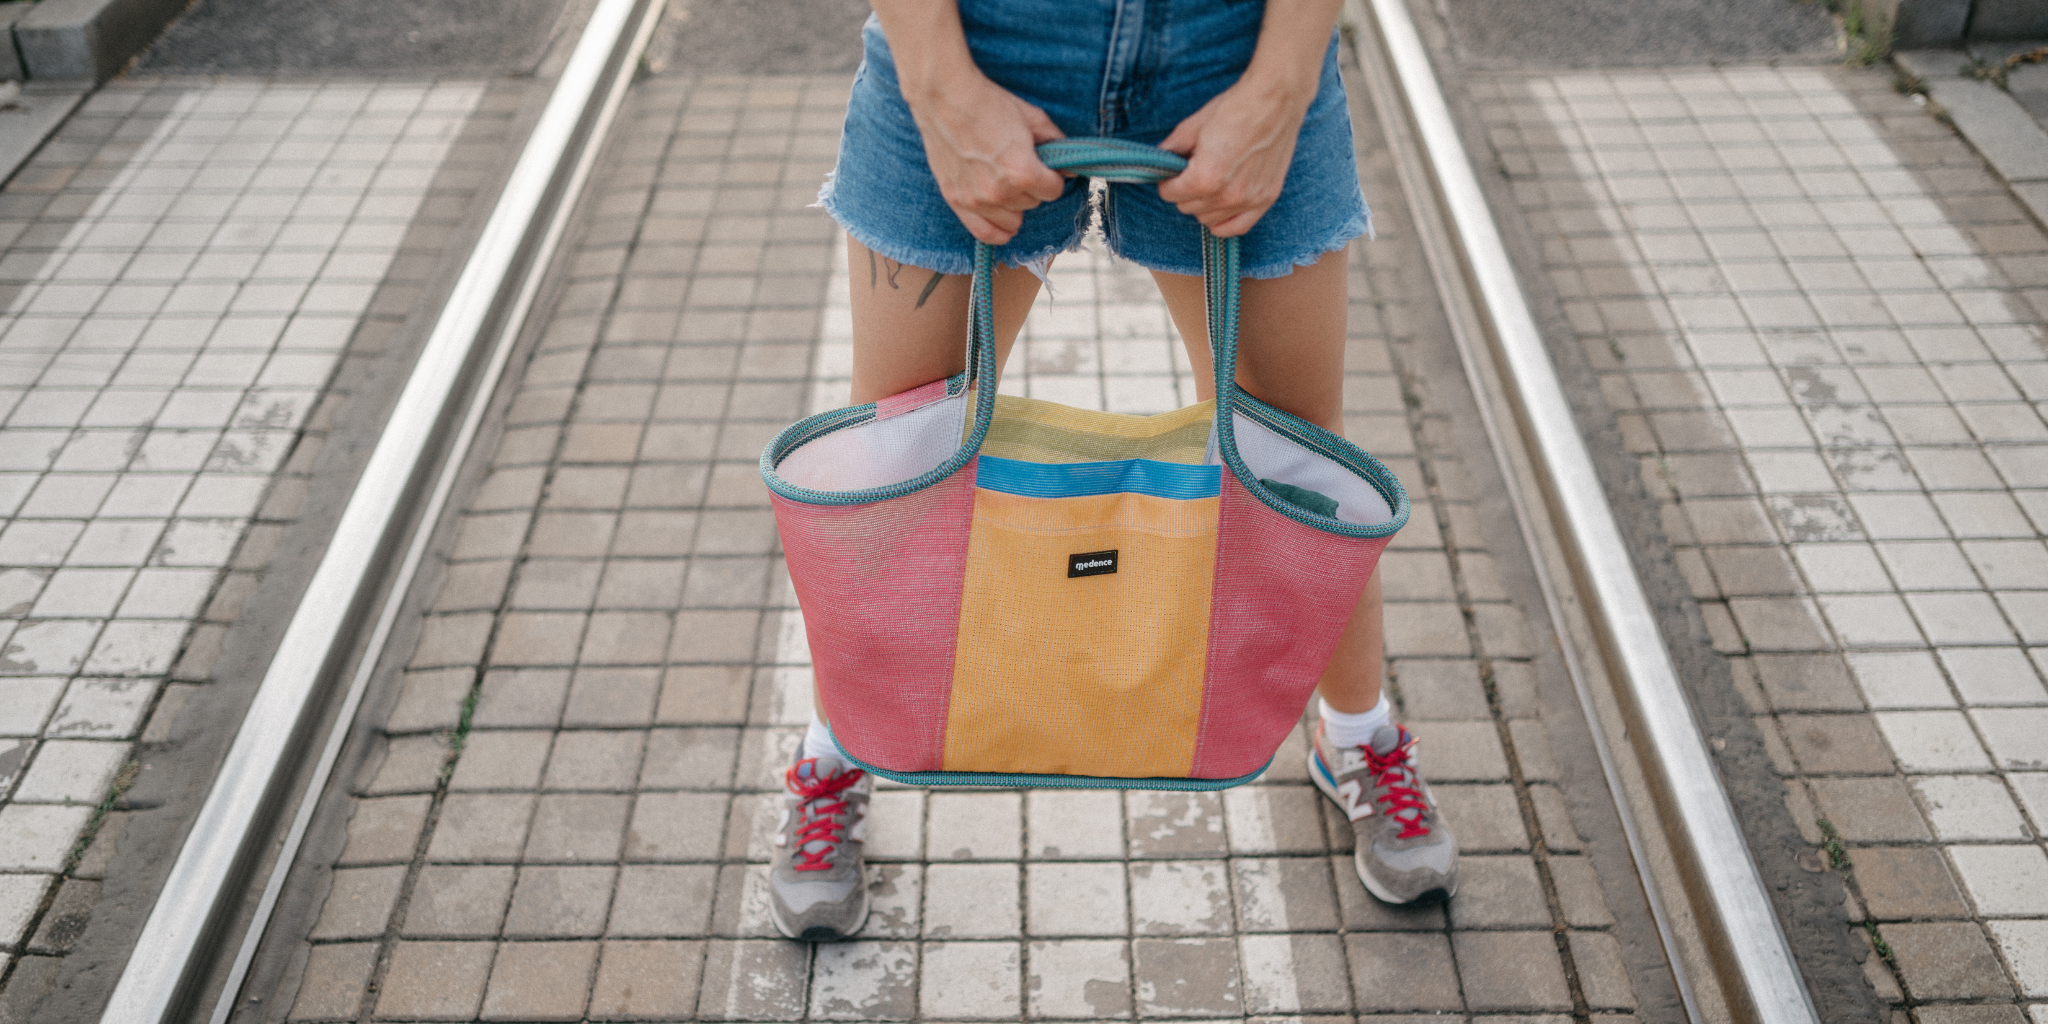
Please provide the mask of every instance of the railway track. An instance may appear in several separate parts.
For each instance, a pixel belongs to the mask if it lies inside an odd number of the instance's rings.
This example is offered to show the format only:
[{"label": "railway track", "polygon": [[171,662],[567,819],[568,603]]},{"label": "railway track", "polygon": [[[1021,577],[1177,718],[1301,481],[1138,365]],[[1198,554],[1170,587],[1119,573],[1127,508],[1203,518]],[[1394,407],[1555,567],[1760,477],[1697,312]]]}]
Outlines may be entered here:
[{"label": "railway track", "polygon": [[[1420,36],[1401,0],[1349,0],[1347,36],[1386,135],[1470,391],[1543,595],[1544,611],[1586,724],[1685,1018],[1799,1024],[1819,1019],[1730,803],[1556,373]],[[102,1019],[113,1024],[231,1018],[272,914],[421,567],[539,301],[662,10],[654,0],[600,0],[503,190],[387,426],[147,923]],[[251,922],[228,912],[259,892]]]}]

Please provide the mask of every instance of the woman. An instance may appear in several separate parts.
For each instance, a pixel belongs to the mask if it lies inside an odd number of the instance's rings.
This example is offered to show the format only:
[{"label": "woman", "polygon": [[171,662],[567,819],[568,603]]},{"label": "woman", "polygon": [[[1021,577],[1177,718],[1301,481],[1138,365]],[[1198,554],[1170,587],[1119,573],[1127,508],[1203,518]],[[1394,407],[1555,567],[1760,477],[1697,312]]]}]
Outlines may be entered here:
[{"label": "woman", "polygon": [[[1341,0],[874,0],[837,163],[821,203],[847,231],[854,337],[852,403],[871,402],[961,372],[975,241],[998,247],[995,304],[999,351],[1006,358],[1051,258],[1078,245],[1090,219],[1088,188],[1040,163],[1033,147],[1068,135],[1111,136],[1153,144],[1188,157],[1187,170],[1156,187],[1112,184],[1099,211],[1110,250],[1151,270],[1188,349],[1202,399],[1213,397],[1197,222],[1220,236],[1243,238],[1242,351],[1237,379],[1247,392],[1341,434],[1347,244],[1368,229],[1333,33]],[[1383,693],[1382,591],[1376,576],[1368,585],[1319,687],[1321,716],[1311,768],[1318,784],[1354,824],[1360,879],[1378,898],[1397,903],[1448,896],[1455,888],[1455,847],[1411,761],[1413,738],[1393,722]],[[867,911],[860,836],[871,782],[844,761],[822,723],[814,721],[786,781],[789,792],[771,876],[775,922],[791,938],[832,941],[859,931]]]}]

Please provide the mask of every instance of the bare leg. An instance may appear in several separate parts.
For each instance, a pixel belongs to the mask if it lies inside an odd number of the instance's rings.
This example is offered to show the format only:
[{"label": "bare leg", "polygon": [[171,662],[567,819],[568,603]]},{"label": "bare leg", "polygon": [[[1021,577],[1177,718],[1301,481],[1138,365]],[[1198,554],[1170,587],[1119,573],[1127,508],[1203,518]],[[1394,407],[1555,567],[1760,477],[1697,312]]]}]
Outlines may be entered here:
[{"label": "bare leg", "polygon": [[[1346,324],[1346,251],[1338,250],[1282,278],[1243,281],[1238,384],[1261,399],[1340,435],[1344,432],[1342,412],[1343,364]],[[1367,584],[1319,686],[1320,693],[1337,712],[1358,713],[1373,709],[1381,696],[1384,668],[1383,605],[1381,581],[1376,572]],[[1199,276],[1153,273],[1187,347],[1194,369],[1200,398],[1213,398],[1213,363],[1207,339],[1203,281]]]},{"label": "bare leg", "polygon": [[[849,237],[847,242],[853,329],[852,404],[865,404],[961,372],[965,366],[965,344],[972,277],[944,274],[888,260]],[[1006,360],[1039,288],[1039,279],[1026,269],[999,266],[996,275],[995,313],[999,365]]]}]

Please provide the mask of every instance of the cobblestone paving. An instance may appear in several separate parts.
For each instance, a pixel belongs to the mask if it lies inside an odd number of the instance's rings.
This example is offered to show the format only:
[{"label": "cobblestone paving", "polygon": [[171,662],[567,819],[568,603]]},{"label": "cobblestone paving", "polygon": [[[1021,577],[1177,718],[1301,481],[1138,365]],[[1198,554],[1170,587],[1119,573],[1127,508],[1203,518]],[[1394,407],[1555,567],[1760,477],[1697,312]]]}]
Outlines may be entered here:
[{"label": "cobblestone paving", "polygon": [[[299,492],[271,486],[280,475],[303,474],[318,446],[300,444],[345,359],[373,356],[409,307],[439,250],[418,253],[417,222],[455,219],[428,203],[429,189],[486,91],[478,82],[278,84],[125,80],[98,91],[0,194],[0,660],[0,985],[0,1018],[14,1019],[53,979],[57,959],[86,926],[110,850],[81,857],[93,831],[118,834],[120,811],[101,828],[110,792],[131,778],[131,753],[169,680],[206,681],[223,635],[251,591]],[[166,729],[188,687],[175,683],[149,733]]]},{"label": "cobblestone paving", "polygon": [[1681,567],[1794,789],[1793,812],[1817,845],[1839,836],[1854,892],[1848,916],[1885,948],[1866,965],[1880,993],[1924,1021],[2048,1021],[2048,687],[2048,328],[2048,238],[1952,132],[1891,91],[1884,74],[1820,69],[1734,69],[1499,78],[1476,86],[1494,142],[1543,247],[1543,258],[1663,517]]},{"label": "cobblestone paving", "polygon": [[[461,517],[449,564],[348,817],[328,880],[296,977],[241,1019],[352,1020],[1240,1018],[1473,1013],[1627,1020],[1636,998],[1613,916],[1556,784],[1563,775],[1537,711],[1533,642],[1476,523],[1473,488],[1453,458],[1425,456],[1450,414],[1403,382],[1396,353],[1435,323],[1422,298],[1379,287],[1420,263],[1395,218],[1357,252],[1347,405],[1351,431],[1409,481],[1417,511],[1383,562],[1398,694],[1423,739],[1423,759],[1465,850],[1463,892],[1449,907],[1394,911],[1366,896],[1349,866],[1349,831],[1307,783],[1299,734],[1260,783],[1222,794],[878,790],[867,835],[874,910],[860,941],[816,947],[775,938],[763,888],[781,780],[809,711],[809,661],[755,460],[768,438],[804,412],[842,402],[847,361],[843,243],[812,201],[835,151],[848,82],[840,76],[646,80],[636,87],[564,296],[521,379],[488,472]],[[1082,405],[1152,411],[1192,397],[1184,360],[1147,277],[1092,254],[1061,259],[1005,386]]]}]

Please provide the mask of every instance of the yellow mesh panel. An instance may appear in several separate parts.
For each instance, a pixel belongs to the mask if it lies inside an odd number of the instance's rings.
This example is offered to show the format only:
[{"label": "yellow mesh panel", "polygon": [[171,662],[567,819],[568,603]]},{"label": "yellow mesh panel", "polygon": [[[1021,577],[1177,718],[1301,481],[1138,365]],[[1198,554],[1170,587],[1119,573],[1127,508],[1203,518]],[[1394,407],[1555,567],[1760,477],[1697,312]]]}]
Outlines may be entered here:
[{"label": "yellow mesh panel", "polygon": [[[995,457],[1054,464],[1142,459],[1188,464],[1202,464],[1212,428],[1214,401],[1207,401],[1164,414],[1143,416],[1083,410],[1040,400],[1011,396],[998,396],[995,416],[981,452]],[[972,433],[971,417],[963,433]]]},{"label": "yellow mesh panel", "polygon": [[[1038,499],[977,489],[949,707],[944,764],[948,771],[1044,773],[1132,777],[1180,777],[1191,771],[1202,701],[1219,502],[1216,498],[1178,500],[1135,494]],[[1069,554],[1117,549],[1117,573],[1068,578]]]}]

